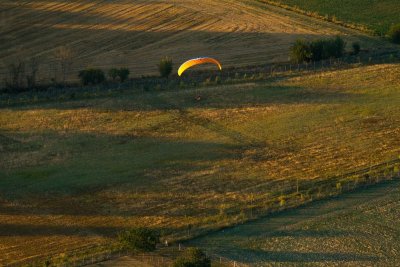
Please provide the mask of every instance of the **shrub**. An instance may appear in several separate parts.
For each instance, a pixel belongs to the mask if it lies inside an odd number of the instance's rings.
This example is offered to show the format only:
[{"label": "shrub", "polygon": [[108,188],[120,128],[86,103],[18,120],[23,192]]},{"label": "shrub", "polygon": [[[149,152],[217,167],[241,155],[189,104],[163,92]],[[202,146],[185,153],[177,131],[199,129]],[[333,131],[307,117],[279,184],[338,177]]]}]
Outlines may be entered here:
[{"label": "shrub", "polygon": [[118,71],[118,76],[121,82],[124,82],[128,77],[130,73],[130,72],[128,68],[120,68]]},{"label": "shrub", "polygon": [[341,37],[337,36],[336,38],[329,40],[327,40],[327,43],[329,47],[328,53],[325,55],[325,59],[327,58],[334,57],[338,58],[343,56],[345,52],[346,43]]},{"label": "shrub", "polygon": [[307,61],[309,61],[312,55],[309,43],[303,40],[299,39],[298,38],[291,48],[291,59],[297,63],[301,63]]},{"label": "shrub", "polygon": [[354,42],[352,45],[353,51],[353,55],[358,55],[360,53],[361,47],[359,43],[358,42]]},{"label": "shrub", "polygon": [[388,33],[388,35],[390,39],[393,43],[400,44],[400,24],[396,24],[398,25],[393,25],[390,29]]},{"label": "shrub", "polygon": [[128,77],[130,73],[129,69],[127,68],[123,68],[117,69],[118,68],[113,68],[109,70],[108,75],[114,82],[118,76],[120,82],[124,82]]},{"label": "shrub", "polygon": [[173,68],[173,63],[171,58],[166,57],[162,59],[161,59],[159,64],[158,66],[161,77],[168,78],[168,77],[171,73]]},{"label": "shrub", "polygon": [[93,84],[97,84],[101,83],[105,81],[105,77],[104,72],[100,69],[86,69],[88,70],[83,70],[79,72],[79,77],[83,85]]},{"label": "shrub", "polygon": [[118,239],[120,243],[122,248],[135,252],[145,252],[154,251],[156,248],[156,246],[159,242],[159,234],[152,230],[145,228],[133,228],[135,229],[127,230],[122,232],[118,235]]},{"label": "shrub", "polygon": [[118,76],[119,70],[115,68],[113,68],[109,70],[108,75],[114,82]]},{"label": "shrub", "polygon": [[184,252],[182,256],[181,256],[174,262],[173,267],[209,267],[211,266],[211,262],[210,258],[207,257],[203,251],[197,248],[189,248],[184,251]]}]

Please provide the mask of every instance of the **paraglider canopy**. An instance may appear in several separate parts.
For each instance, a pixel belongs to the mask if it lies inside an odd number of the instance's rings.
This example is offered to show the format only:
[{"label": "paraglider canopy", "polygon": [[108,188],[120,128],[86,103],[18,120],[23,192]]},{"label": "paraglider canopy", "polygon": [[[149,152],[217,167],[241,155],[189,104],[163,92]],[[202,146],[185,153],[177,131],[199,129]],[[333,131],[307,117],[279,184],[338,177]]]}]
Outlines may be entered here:
[{"label": "paraglider canopy", "polygon": [[193,66],[207,63],[211,63],[217,65],[220,71],[221,69],[222,71],[222,67],[220,63],[220,62],[213,58],[207,57],[201,57],[199,58],[191,59],[185,62],[179,67],[178,71],[178,75],[181,76],[184,71]]}]

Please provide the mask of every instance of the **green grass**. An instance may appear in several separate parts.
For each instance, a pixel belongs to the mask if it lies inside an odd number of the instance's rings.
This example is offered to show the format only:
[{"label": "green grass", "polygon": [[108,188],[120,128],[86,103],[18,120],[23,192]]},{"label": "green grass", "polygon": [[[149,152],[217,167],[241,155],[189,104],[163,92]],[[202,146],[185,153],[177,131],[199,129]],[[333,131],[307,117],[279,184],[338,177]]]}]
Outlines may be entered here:
[{"label": "green grass", "polygon": [[379,1],[371,0],[357,0],[349,1],[335,0],[331,1],[325,0],[274,0],[273,2],[277,2],[292,7],[296,7],[304,11],[317,13],[321,16],[328,16],[331,18],[335,17],[335,19],[349,24],[362,25],[376,33],[383,35],[387,33],[391,25],[400,23],[400,19],[399,15],[400,9],[400,5],[398,1],[394,0],[383,0]]},{"label": "green grass", "polygon": [[[400,153],[398,138],[400,131],[399,83],[400,69],[398,65],[378,65],[264,82],[227,85],[194,89],[151,92],[126,91],[119,96],[6,107],[0,109],[0,207],[2,214],[0,222],[4,234],[0,236],[1,251],[0,264],[13,262],[29,256],[60,252],[88,245],[102,244],[112,241],[118,231],[133,226],[145,226],[160,229],[169,240],[187,238],[209,230],[239,222],[275,209],[273,202],[281,196],[290,198],[297,180],[314,190],[312,179],[322,179],[360,169],[398,157]],[[287,205],[313,198],[311,191],[300,198],[287,199]],[[200,93],[201,101],[194,100]]]}]

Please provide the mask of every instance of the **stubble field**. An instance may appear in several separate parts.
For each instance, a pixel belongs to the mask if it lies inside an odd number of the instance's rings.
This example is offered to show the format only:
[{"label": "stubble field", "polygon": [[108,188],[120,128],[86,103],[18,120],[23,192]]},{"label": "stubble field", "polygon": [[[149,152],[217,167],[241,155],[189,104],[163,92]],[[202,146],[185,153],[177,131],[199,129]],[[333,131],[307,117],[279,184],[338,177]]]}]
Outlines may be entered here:
[{"label": "stubble field", "polygon": [[287,61],[291,44],[298,38],[318,38],[342,34],[349,43],[356,40],[360,41],[363,48],[370,48],[378,43],[385,46],[382,42],[375,40],[357,32],[293,13],[276,7],[252,1],[213,0],[201,1],[188,0],[160,1],[127,1],[123,0],[111,1],[66,1],[60,0],[48,1],[14,1],[6,0],[1,2],[0,53],[0,72],[3,78],[7,76],[7,66],[20,60],[27,62],[31,57],[39,57],[40,66],[38,77],[43,81],[60,81],[62,77],[59,63],[55,58],[55,51],[60,47],[66,47],[72,51],[72,66],[67,69],[67,80],[77,80],[77,71],[90,67],[98,67],[107,70],[112,67],[130,67],[132,76],[151,75],[157,74],[157,64],[161,58],[167,56],[172,57],[176,65],[189,58],[203,56],[211,56],[219,59],[224,67],[254,65],[277,62]]}]

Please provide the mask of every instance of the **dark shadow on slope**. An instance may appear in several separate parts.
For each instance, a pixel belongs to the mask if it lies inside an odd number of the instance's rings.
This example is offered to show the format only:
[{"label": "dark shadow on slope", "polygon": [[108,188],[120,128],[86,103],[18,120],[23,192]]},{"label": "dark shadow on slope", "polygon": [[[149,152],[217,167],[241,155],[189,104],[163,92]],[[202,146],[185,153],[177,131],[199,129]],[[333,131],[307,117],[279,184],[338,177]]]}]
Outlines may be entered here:
[{"label": "dark shadow on slope", "polygon": [[252,249],[244,249],[241,253],[246,256],[249,260],[244,261],[244,263],[276,262],[276,263],[283,262],[291,263],[324,262],[341,262],[364,261],[373,262],[378,260],[380,258],[373,256],[359,254],[339,252],[334,253],[324,252],[308,252],[286,251],[268,251]]}]

